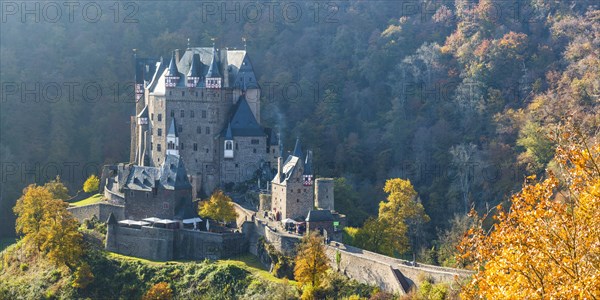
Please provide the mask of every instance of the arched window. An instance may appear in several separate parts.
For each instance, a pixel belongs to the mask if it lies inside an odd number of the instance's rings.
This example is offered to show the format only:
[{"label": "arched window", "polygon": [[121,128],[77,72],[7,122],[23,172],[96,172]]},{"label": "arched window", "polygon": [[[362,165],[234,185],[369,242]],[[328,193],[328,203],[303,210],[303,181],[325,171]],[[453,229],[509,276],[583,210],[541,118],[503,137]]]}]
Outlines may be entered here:
[{"label": "arched window", "polygon": [[232,150],[233,146],[233,145],[232,141],[226,141],[225,148],[227,150]]}]

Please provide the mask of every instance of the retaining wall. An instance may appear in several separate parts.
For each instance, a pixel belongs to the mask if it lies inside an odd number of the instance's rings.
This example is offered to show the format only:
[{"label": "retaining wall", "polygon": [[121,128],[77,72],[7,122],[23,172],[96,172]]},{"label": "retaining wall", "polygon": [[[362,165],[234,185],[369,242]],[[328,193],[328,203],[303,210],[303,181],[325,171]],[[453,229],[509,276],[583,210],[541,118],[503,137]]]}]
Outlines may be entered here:
[{"label": "retaining wall", "polygon": [[86,219],[90,219],[94,216],[101,221],[106,222],[111,212],[113,213],[117,220],[124,220],[124,206],[117,205],[103,202],[99,202],[101,203],[97,203],[76,207],[69,207],[68,210],[81,222]]}]

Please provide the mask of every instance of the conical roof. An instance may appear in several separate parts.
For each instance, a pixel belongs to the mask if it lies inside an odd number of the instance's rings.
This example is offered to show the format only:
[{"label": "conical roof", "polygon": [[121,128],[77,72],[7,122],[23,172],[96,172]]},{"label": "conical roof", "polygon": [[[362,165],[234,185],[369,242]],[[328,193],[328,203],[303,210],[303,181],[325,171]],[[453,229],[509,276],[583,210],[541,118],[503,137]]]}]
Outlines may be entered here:
[{"label": "conical roof", "polygon": [[177,66],[175,56],[175,52],[173,51],[171,59],[169,64],[167,76],[179,76],[179,72]]},{"label": "conical roof", "polygon": [[167,135],[169,136],[173,136],[178,137],[177,126],[176,128],[175,118],[173,118],[172,117],[171,122]]},{"label": "conical roof", "polygon": [[221,77],[221,75],[218,66],[218,58],[216,49],[213,44],[213,52],[211,64],[208,70],[206,77],[209,78],[217,78]]},{"label": "conical roof", "polygon": [[198,77],[198,78],[202,77],[201,68],[201,63],[200,56],[198,53],[194,53],[192,59],[191,66],[188,72],[187,76],[190,77]]}]

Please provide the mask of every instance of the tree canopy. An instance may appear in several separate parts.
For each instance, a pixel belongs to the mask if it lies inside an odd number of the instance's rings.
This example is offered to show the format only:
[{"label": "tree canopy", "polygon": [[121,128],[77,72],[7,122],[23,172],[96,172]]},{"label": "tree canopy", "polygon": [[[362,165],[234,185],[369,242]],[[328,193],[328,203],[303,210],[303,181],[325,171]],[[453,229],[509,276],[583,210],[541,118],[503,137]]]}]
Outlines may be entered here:
[{"label": "tree canopy", "polygon": [[201,202],[199,209],[199,214],[200,216],[223,222],[223,223],[235,221],[238,215],[233,204],[232,200],[220,190],[218,190],[213,193],[209,199]]},{"label": "tree canopy", "polygon": [[294,274],[295,279],[301,287],[310,286],[316,289],[320,285],[324,277],[325,273],[329,268],[328,262],[323,243],[323,238],[316,233],[312,233],[304,237],[300,245],[299,246],[295,261]]},{"label": "tree canopy", "polygon": [[478,271],[462,293],[467,298],[480,297],[490,299],[510,298],[561,299],[592,299],[600,297],[600,232],[597,222],[600,218],[600,142],[588,145],[580,135],[578,143],[574,141],[575,132],[565,131],[560,134],[569,142],[558,146],[556,158],[563,171],[558,174],[550,173],[544,180],[536,180],[535,176],[529,177],[522,190],[511,198],[509,211],[497,206],[498,211],[494,216],[495,223],[489,231],[484,228],[482,219],[478,219],[476,226],[470,229],[460,246],[463,261],[470,263],[472,268]]},{"label": "tree canopy", "polygon": [[23,191],[23,195],[17,202],[14,211],[17,216],[16,229],[18,234],[23,234],[23,240],[26,247],[31,248],[31,251],[38,252],[57,265],[65,265],[73,268],[80,265],[80,258],[83,253],[82,236],[78,231],[79,224],[72,214],[67,210],[68,204],[62,200],[56,198],[52,191],[62,191],[67,190],[63,187],[59,187],[61,182],[54,181],[48,186],[41,186],[31,185]]},{"label": "tree canopy", "polygon": [[100,179],[95,175],[93,174],[88,177],[88,178],[84,183],[83,188],[84,192],[88,193],[97,192],[99,188]]}]

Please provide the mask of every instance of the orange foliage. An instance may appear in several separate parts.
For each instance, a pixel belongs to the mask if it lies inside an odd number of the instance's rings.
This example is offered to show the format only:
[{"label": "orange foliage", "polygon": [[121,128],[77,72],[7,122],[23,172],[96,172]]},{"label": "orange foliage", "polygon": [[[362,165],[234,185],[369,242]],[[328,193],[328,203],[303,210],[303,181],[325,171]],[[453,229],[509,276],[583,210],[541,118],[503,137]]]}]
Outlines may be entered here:
[{"label": "orange foliage", "polygon": [[493,217],[497,222],[489,233],[484,230],[480,219],[472,212],[477,221],[475,226],[468,231],[459,247],[462,262],[470,263],[473,269],[478,271],[469,283],[464,287],[462,297],[469,299],[478,298],[495,299],[600,299],[600,227],[597,222],[600,218],[600,143],[588,147],[584,139],[575,139],[572,130],[559,135],[561,140],[555,159],[564,171],[560,176],[550,173],[547,179],[537,182],[533,176],[528,179],[522,191],[512,197],[510,210],[506,211],[498,207],[498,213]]},{"label": "orange foliage", "polygon": [[169,300],[173,298],[173,292],[168,283],[164,282],[159,282],[151,287],[142,298],[144,300]]}]

